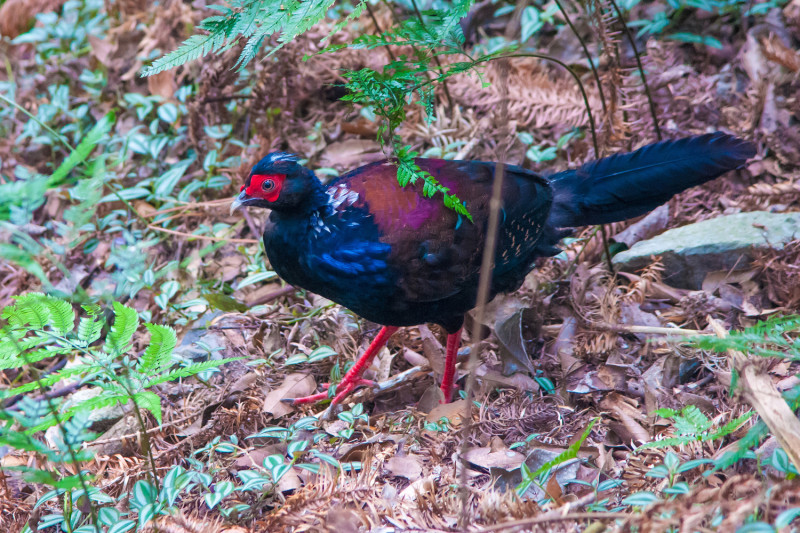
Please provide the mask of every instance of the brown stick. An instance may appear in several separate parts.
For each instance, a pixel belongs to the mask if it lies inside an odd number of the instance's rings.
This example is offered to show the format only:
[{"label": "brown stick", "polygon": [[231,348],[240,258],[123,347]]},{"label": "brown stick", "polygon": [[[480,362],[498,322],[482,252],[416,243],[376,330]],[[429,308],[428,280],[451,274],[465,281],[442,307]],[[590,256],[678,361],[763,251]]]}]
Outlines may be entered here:
[{"label": "brown stick", "polygon": [[152,225],[146,226],[150,229],[161,232],[195,239],[206,240],[218,242],[222,242],[222,241],[234,243],[257,244],[261,242],[259,240],[251,239],[225,238],[199,235],[162,228]]}]

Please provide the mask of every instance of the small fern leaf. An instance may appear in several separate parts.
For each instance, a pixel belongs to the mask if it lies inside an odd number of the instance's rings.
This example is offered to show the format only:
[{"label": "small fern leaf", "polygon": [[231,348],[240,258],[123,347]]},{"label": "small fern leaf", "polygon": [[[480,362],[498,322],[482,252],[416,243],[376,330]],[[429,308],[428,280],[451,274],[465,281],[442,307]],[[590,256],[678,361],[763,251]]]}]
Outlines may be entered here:
[{"label": "small fern leaf", "polygon": [[142,391],[134,395],[133,398],[137,406],[141,409],[145,409],[151,412],[160,426],[162,423],[162,413],[160,397],[151,391]]},{"label": "small fern leaf", "polygon": [[223,33],[214,33],[207,35],[193,35],[188,39],[176,50],[154,61],[152,65],[145,67],[142,71],[142,76],[147,77],[176,67],[197,59],[222,48],[226,42],[226,35]]},{"label": "small fern leaf", "polygon": [[14,297],[15,301],[13,305],[5,307],[1,317],[7,320],[12,327],[19,327],[28,326],[32,329],[44,329],[50,319],[49,311],[42,301],[45,296],[40,293],[29,293],[24,295]]},{"label": "small fern leaf", "polygon": [[191,365],[187,367],[174,370],[156,377],[145,383],[144,388],[149,388],[161,383],[175,380],[175,379],[187,377],[221,366],[229,362],[241,360],[241,357],[235,357],[233,358],[226,358],[218,360],[208,361]]},{"label": "small fern leaf", "polygon": [[52,297],[46,296],[41,300],[47,307],[50,314],[50,319],[49,324],[59,335],[63,336],[74,329],[75,313],[72,305],[67,301]]},{"label": "small fern leaf", "polygon": [[321,42],[324,46],[336,34],[340,31],[348,24],[354,20],[358,19],[362,14],[366,6],[366,0],[360,0],[355,6],[350,14],[335,25],[328,34]]},{"label": "small fern leaf", "polygon": [[145,326],[151,334],[150,342],[144,352],[141,364],[141,371],[149,375],[162,370],[168,366],[171,362],[172,353],[177,343],[177,339],[175,331],[171,328],[166,326],[147,323]]},{"label": "small fern leaf", "polygon": [[53,346],[32,351],[24,350],[25,356],[23,357],[20,356],[6,359],[0,357],[0,370],[5,370],[11,368],[20,368],[57,355],[69,354],[72,350],[69,348],[61,348]]},{"label": "small fern leaf", "polygon": [[115,317],[113,325],[109,333],[106,338],[104,349],[107,353],[113,356],[117,356],[129,350],[129,344],[138,326],[139,321],[137,312],[133,309],[123,305],[118,302],[114,302],[113,306]]},{"label": "small fern leaf", "polygon": [[99,320],[95,317],[81,317],[77,330],[77,336],[78,344],[83,347],[87,347],[94,342],[100,337],[104,323],[103,321]]}]

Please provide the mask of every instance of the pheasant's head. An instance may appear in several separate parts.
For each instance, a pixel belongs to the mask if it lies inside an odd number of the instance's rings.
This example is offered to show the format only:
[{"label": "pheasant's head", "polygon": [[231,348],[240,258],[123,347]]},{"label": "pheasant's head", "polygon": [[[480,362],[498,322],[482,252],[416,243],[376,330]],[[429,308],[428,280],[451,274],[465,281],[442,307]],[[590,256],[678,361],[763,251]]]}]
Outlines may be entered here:
[{"label": "pheasant's head", "polygon": [[272,209],[278,211],[286,211],[295,210],[307,204],[316,191],[320,186],[319,182],[313,172],[297,163],[298,157],[292,154],[281,152],[275,152],[266,156],[253,167],[245,183],[241,186],[240,193],[234,200],[231,206],[231,212],[242,206],[252,206]]}]

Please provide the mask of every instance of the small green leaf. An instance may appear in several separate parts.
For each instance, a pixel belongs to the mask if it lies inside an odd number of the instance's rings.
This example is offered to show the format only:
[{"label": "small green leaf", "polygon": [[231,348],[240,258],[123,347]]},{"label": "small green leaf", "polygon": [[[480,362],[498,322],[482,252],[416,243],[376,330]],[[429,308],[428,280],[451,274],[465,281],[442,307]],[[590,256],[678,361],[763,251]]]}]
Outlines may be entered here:
[{"label": "small green leaf", "polygon": [[620,503],[627,505],[639,507],[644,507],[656,502],[660,501],[660,498],[651,492],[648,492],[638,492],[627,497]]},{"label": "small green leaf", "polygon": [[207,301],[209,305],[224,312],[234,312],[234,311],[243,313],[248,311],[249,307],[229,296],[219,293],[209,293],[204,295],[205,300]]}]

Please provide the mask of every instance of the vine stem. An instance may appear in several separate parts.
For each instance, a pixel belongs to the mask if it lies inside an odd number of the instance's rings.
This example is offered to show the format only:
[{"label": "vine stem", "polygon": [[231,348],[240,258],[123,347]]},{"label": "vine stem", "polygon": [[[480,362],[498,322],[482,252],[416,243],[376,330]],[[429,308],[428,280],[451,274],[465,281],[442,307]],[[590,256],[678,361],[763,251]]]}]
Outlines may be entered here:
[{"label": "vine stem", "polygon": [[41,121],[27,110],[15,102],[0,94],[0,100],[1,100],[12,106],[27,116],[43,128],[49,132],[58,140],[68,148],[71,152],[75,152],[75,148],[68,142],[66,138]]},{"label": "vine stem", "polygon": [[[454,109],[454,105],[453,100],[450,93],[446,78],[442,82],[443,89],[445,93],[450,111],[452,113]],[[421,13],[417,5],[416,0],[410,0],[416,15],[421,25],[427,30],[426,26]],[[433,53],[433,57],[438,67],[441,69],[442,65],[437,54]]]},{"label": "vine stem", "polygon": [[559,0],[555,0],[556,4],[562,13],[566,21],[573,33],[579,41],[589,64],[589,66],[593,74],[598,90],[604,115],[606,117],[608,116],[608,112],[604,93],[599,75],[585,41],[581,36],[573,24],[566,10]]},{"label": "vine stem", "polygon": [[586,91],[580,78],[569,66],[557,58],[551,56],[530,52],[525,53],[503,54],[495,57],[476,59],[475,64],[502,58],[531,57],[553,62],[565,69],[573,78],[577,85],[581,94],[587,114],[594,149],[595,153],[595,157],[600,157],[599,145],[598,143],[594,118],[591,109]]},{"label": "vine stem", "polygon": [[615,0],[608,0],[616,11],[619,21],[621,22],[623,30],[634,52],[638,69],[643,83],[644,89],[652,118],[655,131],[658,140],[662,141],[662,136],[655,106],[647,81],[645,73],[635,41],[629,29],[622,13]]},{"label": "vine stem", "polygon": [[[365,2],[365,6],[376,28],[376,30],[379,34],[383,34],[383,31],[371,7],[369,1]],[[397,62],[396,58],[391,50],[390,46],[386,46],[386,50],[389,57],[392,62]]]}]

